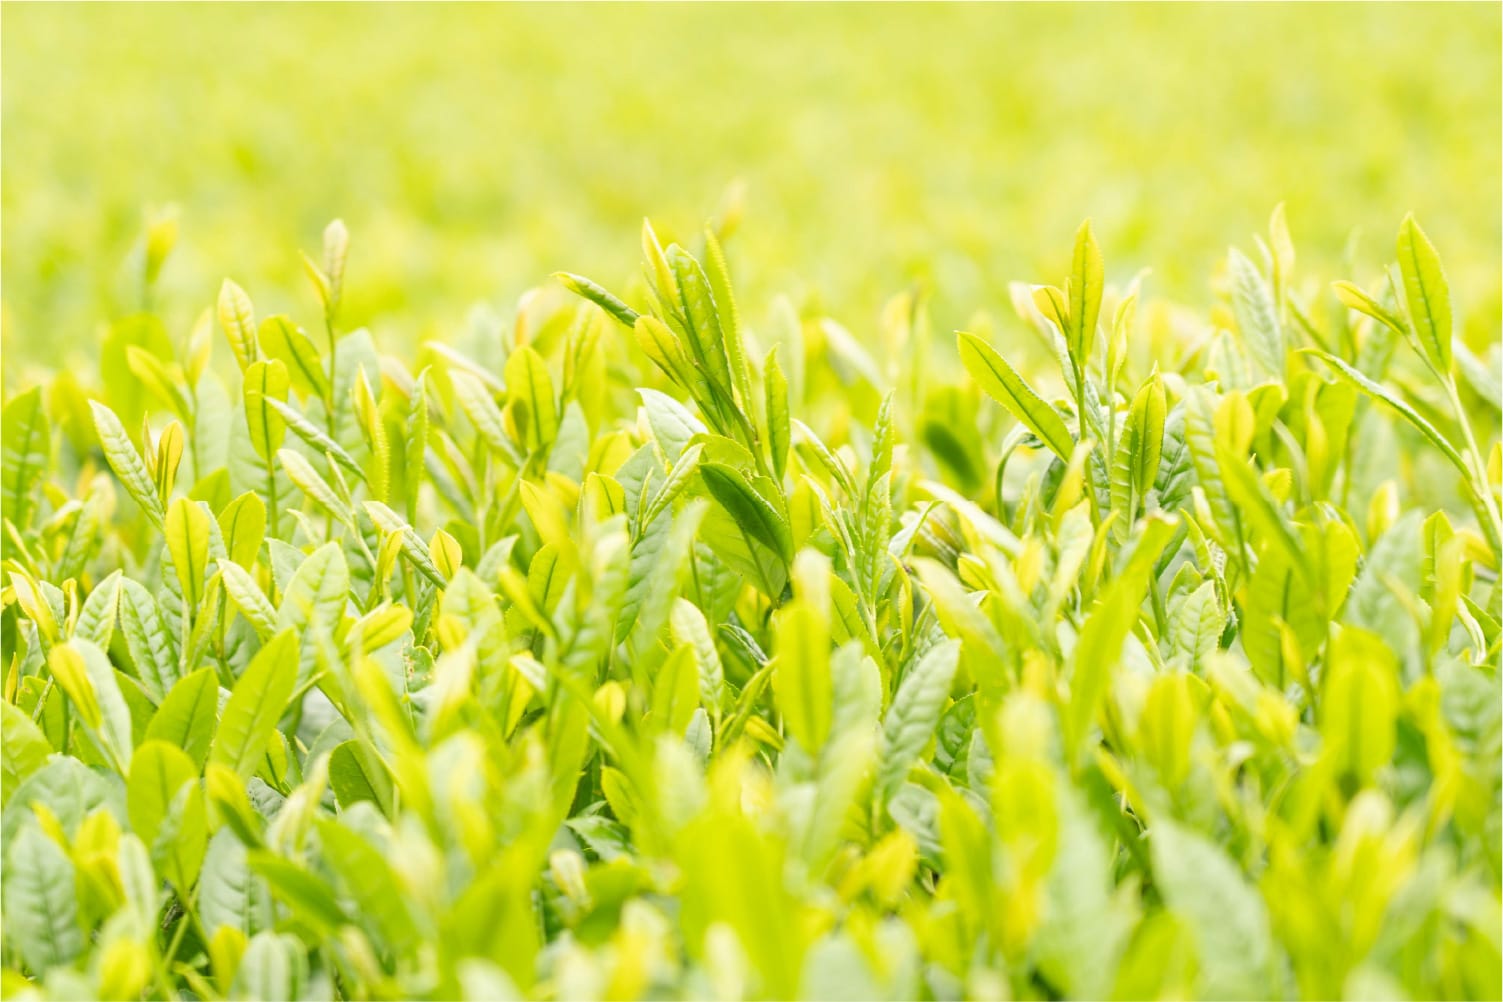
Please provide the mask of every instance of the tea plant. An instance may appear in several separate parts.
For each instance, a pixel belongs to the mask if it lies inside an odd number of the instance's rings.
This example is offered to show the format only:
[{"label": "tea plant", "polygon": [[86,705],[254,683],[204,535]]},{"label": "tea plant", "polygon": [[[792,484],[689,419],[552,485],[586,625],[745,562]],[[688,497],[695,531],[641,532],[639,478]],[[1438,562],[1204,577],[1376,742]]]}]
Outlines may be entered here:
[{"label": "tea plant", "polygon": [[[4,404],[3,783],[5,994],[106,998],[422,998],[1497,997],[1500,986],[1499,442],[1499,383],[1459,340],[1440,258],[1412,218],[1399,231],[1396,268],[1376,284],[1302,285],[1282,212],[1251,254],[1230,252],[1210,322],[1110,283],[1090,224],[1081,227],[1062,283],[1011,288],[1017,322],[957,334],[962,380],[947,374],[918,292],[895,298],[870,339],[780,299],[754,328],[734,296],[718,224],[683,247],[642,229],[643,276],[619,295],[577,274],[526,298],[507,327],[478,320],[470,353],[432,341],[408,364],[341,322],[349,234],[336,222],[307,268],[322,310],[311,333],[287,316],[258,317],[252,296],[229,280],[194,329],[175,340],[150,313],[116,323],[95,392],[74,372],[22,390]],[[141,281],[149,288],[172,241],[150,239]]]}]

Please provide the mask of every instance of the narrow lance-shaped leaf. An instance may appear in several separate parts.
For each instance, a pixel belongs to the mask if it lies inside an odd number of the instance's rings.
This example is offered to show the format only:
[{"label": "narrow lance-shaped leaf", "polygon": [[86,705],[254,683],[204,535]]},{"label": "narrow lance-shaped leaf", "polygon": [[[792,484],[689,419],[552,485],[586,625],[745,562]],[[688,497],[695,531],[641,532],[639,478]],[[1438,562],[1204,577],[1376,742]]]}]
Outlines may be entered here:
[{"label": "narrow lance-shaped leaf", "polygon": [[1397,256],[1410,317],[1420,350],[1426,360],[1443,378],[1449,376],[1451,368],[1453,324],[1448,284],[1437,252],[1411,213],[1403,220],[1397,240]]},{"label": "narrow lance-shaped leaf", "polygon": [[4,872],[4,897],[7,915],[7,938],[14,941],[24,961],[33,971],[44,972],[69,964],[84,948],[83,931],[79,925],[74,866],[66,853],[36,825],[25,826],[7,848]]},{"label": "narrow lance-shaped leaf", "polygon": [[1340,301],[1349,308],[1366,315],[1380,322],[1396,334],[1402,337],[1408,336],[1403,320],[1386,308],[1376,299],[1350,281],[1337,281],[1332,284],[1332,288]]},{"label": "narrow lance-shaped leaf", "polygon": [[367,372],[363,369],[356,374],[353,390],[354,412],[360,429],[365,439],[369,454],[366,481],[370,491],[376,500],[383,502],[388,500],[392,462],[391,448],[385,417],[382,412],[378,398],[367,377]]},{"label": "narrow lance-shaped leaf", "polygon": [[345,449],[310,422],[303,414],[284,401],[264,397],[263,403],[282,418],[290,430],[321,455],[328,455],[343,468],[363,481],[367,478],[362,467]]},{"label": "narrow lance-shaped leaf", "polygon": [[409,524],[386,505],[370,500],[364,506],[372,521],[382,532],[399,536],[402,555],[425,577],[437,587],[444,587],[445,579],[433,562],[426,545]]},{"label": "narrow lance-shaped leaf", "polygon": [[740,326],[739,315],[730,283],[729,273],[721,243],[711,228],[705,228],[705,269],[709,282],[737,395],[743,407],[750,410],[756,405],[752,395],[749,365]]},{"label": "narrow lance-shaped leaf", "polygon": [[343,498],[330,486],[310,463],[294,450],[284,449],[278,452],[278,461],[292,483],[319,506],[346,526],[354,528],[353,512]]},{"label": "narrow lance-shaped leaf", "polygon": [[404,476],[403,493],[409,522],[416,518],[416,508],[421,486],[425,475],[425,459],[429,427],[429,414],[427,394],[427,380],[428,372],[425,368],[417,377],[412,388],[407,416],[403,466]]},{"label": "narrow lance-shaped leaf", "polygon": [[634,327],[639,316],[637,312],[599,285],[586,277],[566,272],[556,272],[553,277],[571,291],[597,305],[614,319],[628,328]]},{"label": "narrow lance-shaped leaf", "polygon": [[1003,406],[1034,433],[1051,451],[1068,463],[1075,442],[1059,413],[1035,393],[1007,362],[979,337],[971,333],[961,332],[957,336],[961,358],[967,369],[986,393]]},{"label": "narrow lance-shaped leaf", "polygon": [[247,491],[232,501],[222,510],[218,521],[220,532],[228,557],[248,571],[255,563],[265,540],[266,520],[266,510],[264,502],[253,492]]},{"label": "narrow lance-shaped leaf", "polygon": [[186,380],[181,368],[174,363],[164,362],[153,353],[131,344],[126,350],[127,364],[133,376],[176,415],[185,420],[190,420],[192,407],[186,394]]},{"label": "narrow lance-shaped leaf", "polygon": [[730,399],[733,392],[728,358],[724,346],[719,317],[705,273],[697,261],[683,249],[675,245],[667,249],[667,256],[679,288],[691,353],[713,383]]},{"label": "narrow lance-shaped leaf", "polygon": [[558,433],[560,420],[551,379],[542,356],[528,345],[519,345],[507,359],[504,373],[508,394],[508,406],[513,412],[520,427],[522,445],[530,454],[550,447]]},{"label": "narrow lance-shaped leaf", "polygon": [[0,446],[3,450],[2,469],[5,517],[21,528],[28,526],[33,500],[33,488],[45,477],[50,456],[50,430],[42,398],[41,387],[37,386],[16,396],[5,405],[0,417]]},{"label": "narrow lance-shaped leaf", "polygon": [[1107,586],[1083,626],[1072,656],[1073,673],[1066,715],[1067,733],[1076,755],[1110,685],[1110,678],[1120,659],[1124,642],[1136,623],[1144,596],[1150,587],[1155,563],[1174,533],[1176,521],[1156,515],[1147,520],[1127,565]]},{"label": "narrow lance-shaped leaf", "polygon": [[158,529],[163,529],[165,524],[165,510],[156,490],[155,482],[116,414],[101,402],[89,401],[95,425],[108,463],[128,492]]},{"label": "narrow lance-shaped leaf", "polygon": [[678,643],[687,645],[693,650],[699,676],[701,700],[713,713],[721,704],[725,694],[724,669],[707,622],[701,609],[686,599],[680,597],[674,601],[670,615],[670,627],[673,637]]},{"label": "narrow lance-shaped leaf", "polygon": [[218,567],[227,595],[264,641],[276,633],[277,619],[276,611],[249,573],[233,562],[220,561]]},{"label": "narrow lance-shaped leaf", "polygon": [[172,556],[173,567],[181,587],[186,607],[190,611],[197,609],[204,592],[204,583],[207,576],[210,551],[210,536],[213,520],[202,504],[183,497],[175,500],[167,512],[165,531],[166,542]]},{"label": "narrow lance-shaped leaf", "polygon": [[681,454],[674,463],[665,480],[640,514],[640,524],[645,527],[649,525],[679,497],[684,493],[698,471],[703,449],[703,444],[695,444]]},{"label": "narrow lance-shaped leaf", "polygon": [[1071,357],[1079,379],[1087,368],[1093,352],[1104,286],[1104,265],[1102,255],[1088,218],[1081,225],[1076,234],[1072,260],[1072,274],[1069,289],[1068,343]]},{"label": "narrow lance-shaped leaf", "polygon": [[449,377],[457,401],[484,443],[493,450],[507,456],[519,468],[522,464],[522,458],[506,432],[504,417],[489,391],[481,381],[469,373],[458,370],[450,370]]},{"label": "narrow lance-shaped leaf", "polygon": [[206,762],[217,721],[219,690],[214,668],[205,666],[177,682],[162,701],[147,726],[145,739],[165,741],[185,751],[200,771]]},{"label": "narrow lance-shaped leaf", "polygon": [[1233,305],[1240,333],[1254,361],[1266,376],[1278,378],[1284,373],[1285,339],[1273,293],[1264,277],[1250,259],[1234,248],[1229,252],[1228,260],[1233,286]]},{"label": "narrow lance-shaped leaf", "polygon": [[331,385],[317,349],[307,334],[287,317],[279,315],[265,319],[260,326],[258,339],[267,357],[280,361],[285,365],[292,387],[303,395],[316,397],[327,405],[331,396]]},{"label": "narrow lance-shaped leaf", "polygon": [[786,473],[791,436],[789,392],[787,382],[777,356],[778,349],[775,345],[768,355],[764,364],[765,404],[769,454],[774,475],[780,482]]},{"label": "narrow lance-shaped leaf", "polygon": [[328,298],[326,309],[331,322],[338,314],[342,299],[345,272],[350,240],[348,229],[342,219],[334,219],[325,228],[323,235],[323,273],[328,283]]},{"label": "narrow lance-shaped leaf", "polygon": [[133,747],[130,711],[121,692],[114,670],[105,654],[91,643],[77,639],[53,647],[48,662],[49,670],[77,711],[84,728],[116,771],[124,775],[129,766]]},{"label": "narrow lance-shaped leaf", "polygon": [[225,279],[219,293],[217,307],[218,319],[242,372],[258,360],[259,356],[253,307],[250,299],[243,289],[229,279]]},{"label": "narrow lance-shaped leaf", "polygon": [[225,766],[247,779],[258,769],[272,735],[292,695],[298,672],[297,643],[292,630],[284,630],[258,652],[239,679],[226,703],[210,748],[209,762]]},{"label": "narrow lance-shaped leaf", "polygon": [[725,509],[740,527],[787,564],[791,561],[792,542],[791,531],[783,517],[766,499],[753,488],[742,474],[732,467],[719,463],[700,463],[700,472],[710,493]]},{"label": "narrow lance-shaped leaf", "polygon": [[1156,479],[1163,445],[1166,414],[1165,393],[1161,379],[1157,374],[1142,386],[1134,398],[1118,444],[1113,463],[1111,486],[1113,507],[1122,513],[1114,528],[1118,542],[1124,541],[1139,506],[1143,502]]},{"label": "narrow lance-shaped leaf", "polygon": [[933,734],[948,698],[959,660],[959,641],[950,640],[931,648],[907,671],[884,720],[878,783],[885,796],[890,797],[901,783]]},{"label": "narrow lance-shaped leaf", "polygon": [[1340,376],[1374,399],[1379,400],[1394,410],[1410,424],[1419,431],[1465,476],[1470,478],[1471,473],[1468,465],[1456,448],[1426,419],[1409,404],[1388,388],[1372,380],[1345,361],[1327,352],[1317,349],[1304,349],[1305,353],[1318,357],[1329,366]]}]

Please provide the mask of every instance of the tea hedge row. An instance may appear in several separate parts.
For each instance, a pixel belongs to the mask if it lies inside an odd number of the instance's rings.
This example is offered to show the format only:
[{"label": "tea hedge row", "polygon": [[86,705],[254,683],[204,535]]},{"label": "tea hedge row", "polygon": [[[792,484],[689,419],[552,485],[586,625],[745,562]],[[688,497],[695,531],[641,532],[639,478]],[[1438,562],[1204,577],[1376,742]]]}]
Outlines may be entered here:
[{"label": "tea hedge row", "polygon": [[1371,286],[1301,282],[1281,212],[1264,240],[1227,258],[1221,307],[1199,318],[1109,279],[1088,223],[1062,283],[1010,288],[1015,320],[956,335],[960,373],[914,292],[895,298],[871,337],[778,300],[754,325],[736,301],[715,225],[689,250],[643,229],[643,276],[619,294],[572,274],[522,300],[513,322],[470,332],[476,353],[430,342],[408,363],[340,324],[349,234],[336,222],[308,271],[323,312],[311,333],[286,316],[258,318],[251,295],[228,280],[197,326],[175,338],[150,314],[116,323],[96,375],[63,372],[4,403],[4,985],[7,996],[332,998],[839,997],[1497,997],[1500,987],[1499,384],[1459,341],[1440,258],[1412,218],[1399,230],[1396,268]]}]

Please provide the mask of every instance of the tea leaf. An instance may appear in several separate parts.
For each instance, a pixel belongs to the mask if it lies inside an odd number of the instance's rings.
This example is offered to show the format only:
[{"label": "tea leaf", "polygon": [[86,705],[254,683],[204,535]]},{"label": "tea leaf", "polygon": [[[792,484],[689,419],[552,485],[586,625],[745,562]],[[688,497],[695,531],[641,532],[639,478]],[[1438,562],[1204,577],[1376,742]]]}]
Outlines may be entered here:
[{"label": "tea leaf", "polygon": [[3,455],[4,507],[7,517],[20,527],[28,525],[35,486],[45,477],[50,457],[50,432],[39,386],[11,398],[0,414],[0,440],[3,444]]},{"label": "tea leaf", "polygon": [[1255,265],[1242,252],[1232,249],[1227,257],[1233,284],[1233,302],[1239,331],[1253,360],[1264,375],[1277,378],[1283,375],[1285,355],[1285,338],[1272,290]]},{"label": "tea leaf", "polygon": [[265,319],[260,325],[258,340],[267,357],[284,363],[292,385],[299,393],[326,401],[330,399],[331,386],[317,349],[307,334],[287,317],[279,315]]},{"label": "tea leaf", "polygon": [[620,323],[629,328],[634,327],[639,315],[623,302],[589,279],[582,276],[564,272],[556,272],[553,276],[572,292],[592,302]]},{"label": "tea leaf", "polygon": [[196,773],[207,760],[218,716],[218,688],[213,668],[205,667],[191,673],[174,684],[159,705],[147,726],[145,736],[147,741],[161,741],[183,750],[194,763]]},{"label": "tea leaf", "polygon": [[1074,441],[1059,414],[1032,390],[1005,360],[976,335],[962,332],[957,335],[961,357],[967,369],[989,396],[1005,407],[1061,459],[1068,459],[1074,447]]},{"label": "tea leaf", "polygon": [[1090,220],[1085,220],[1076,233],[1069,290],[1069,313],[1066,329],[1071,358],[1078,373],[1083,373],[1093,354],[1104,284],[1104,266],[1101,252],[1094,235]]},{"label": "tea leaf", "polygon": [[1166,903],[1194,926],[1200,970],[1200,991],[1208,998],[1236,998],[1265,995],[1272,989],[1271,950],[1267,913],[1261,899],[1226,855],[1203,837],[1166,819],[1156,822],[1149,833],[1156,879],[1161,882]]},{"label": "tea leaf", "polygon": [[932,736],[948,697],[959,659],[959,642],[949,641],[930,649],[905,675],[884,720],[879,781],[888,798],[896,791],[924,746]]},{"label": "tea leaf", "polygon": [[242,372],[259,359],[259,354],[252,303],[245,291],[229,279],[225,279],[218,295],[217,312],[219,321]]},{"label": "tea leaf", "polygon": [[159,531],[165,527],[165,511],[162,502],[156,492],[154,480],[115,413],[104,405],[95,401],[89,401],[95,426],[108,463],[132,497]]},{"label": "tea leaf", "polygon": [[792,541],[790,529],[784,519],[761,494],[757,492],[739,471],[722,463],[701,463],[698,468],[709,492],[744,531],[787,564],[792,559]]},{"label": "tea leaf", "polygon": [[1448,284],[1435,248],[1411,214],[1403,220],[1397,240],[1397,256],[1407,304],[1415,335],[1425,358],[1439,374],[1448,375],[1451,369],[1453,325]]},{"label": "tea leaf", "polygon": [[298,675],[295,634],[288,628],[280,633],[256,654],[236,683],[225,705],[210,747],[209,762],[226,766],[246,779],[257,770],[278,722],[286,708]]},{"label": "tea leaf", "polygon": [[16,945],[24,961],[32,970],[45,971],[70,963],[84,949],[84,937],[78,923],[78,908],[74,890],[75,868],[63,850],[35,825],[24,828],[7,848],[4,876],[4,898],[10,918],[7,924],[7,935]]}]

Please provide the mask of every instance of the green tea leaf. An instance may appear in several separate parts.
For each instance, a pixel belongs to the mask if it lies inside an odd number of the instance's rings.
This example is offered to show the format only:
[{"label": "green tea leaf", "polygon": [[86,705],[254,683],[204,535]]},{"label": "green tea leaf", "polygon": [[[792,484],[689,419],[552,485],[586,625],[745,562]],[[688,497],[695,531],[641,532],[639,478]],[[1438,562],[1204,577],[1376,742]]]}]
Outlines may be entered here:
[{"label": "green tea leaf", "polygon": [[960,331],[957,342],[963,363],[985,392],[1009,411],[1061,459],[1068,461],[1074,447],[1074,441],[1063,420],[1053,408],[1035,393],[1001,356],[976,335]]},{"label": "green tea leaf", "polygon": [[288,374],[291,385],[298,393],[326,401],[331,397],[331,385],[318,351],[307,334],[287,317],[279,315],[265,319],[260,325],[258,340],[267,357],[282,362]]},{"label": "green tea leaf", "polygon": [[178,793],[185,785],[198,779],[200,770],[184,751],[169,742],[161,740],[148,740],[137,748],[132,760],[127,788],[127,804],[131,828],[148,846],[152,844]]},{"label": "green tea leaf", "polygon": [[119,602],[119,626],[131,658],[142,681],[153,696],[159,698],[172,688],[179,677],[179,656],[177,642],[169,630],[158,603],[149,590],[127,577],[122,581]]},{"label": "green tea leaf", "polygon": [[219,293],[217,307],[218,319],[242,372],[259,359],[259,355],[252,302],[242,288],[225,278]]},{"label": "green tea leaf", "polygon": [[413,529],[398,515],[381,502],[369,501],[364,504],[364,509],[381,532],[399,537],[402,555],[426,578],[437,587],[443,587],[446,581],[432,560],[427,547]]},{"label": "green tea leaf", "polygon": [[792,561],[792,540],[791,531],[783,516],[756,490],[738,470],[721,463],[703,463],[699,464],[699,471],[711,495],[750,537],[779,557],[785,565]]},{"label": "green tea leaf", "polygon": [[1397,240],[1397,256],[1410,318],[1417,341],[1427,362],[1442,376],[1448,376],[1451,370],[1453,326],[1449,287],[1437,252],[1411,213],[1404,218]]},{"label": "green tea leaf", "polygon": [[1332,644],[1322,700],[1321,733],[1326,745],[1326,753],[1339,771],[1348,772],[1362,782],[1368,781],[1377,769],[1388,764],[1394,753],[1396,739],[1395,728],[1398,711],[1398,672],[1395,657],[1379,636],[1357,628],[1346,628],[1336,637]]},{"label": "green tea leaf", "polygon": [[890,797],[907,776],[909,770],[933,735],[948,698],[959,660],[959,642],[948,641],[930,649],[905,674],[884,720],[878,781],[886,796]]},{"label": "green tea leaf", "polygon": [[43,766],[54,750],[43,732],[34,724],[30,718],[12,703],[0,703],[0,767],[3,771],[3,782],[0,786],[0,803],[5,802],[21,782]]},{"label": "green tea leaf", "polygon": [[328,455],[345,470],[363,481],[367,478],[362,467],[345,449],[321,431],[290,405],[280,400],[265,397],[261,402],[282,419],[286,426],[320,455]]},{"label": "green tea leaf", "polygon": [[1226,854],[1207,839],[1164,818],[1155,822],[1150,831],[1154,876],[1169,907],[1184,917],[1193,927],[1200,967],[1199,995],[1216,999],[1267,997],[1273,992],[1273,954],[1267,912],[1261,898]]},{"label": "green tea leaf", "polygon": [[1146,520],[1127,566],[1106,587],[1082,629],[1071,658],[1073,669],[1066,718],[1066,731],[1075,747],[1079,747],[1107,692],[1111,677],[1120,659],[1123,644],[1137,622],[1141,603],[1152,582],[1154,564],[1174,533],[1175,521],[1159,516]]},{"label": "green tea leaf", "polygon": [[1471,475],[1466,462],[1457,450],[1434,426],[1399,396],[1381,385],[1371,380],[1342,359],[1318,349],[1306,349],[1307,353],[1319,358],[1329,366],[1341,377],[1372,398],[1382,402],[1394,410],[1425,437],[1466,477]]},{"label": "green tea leaf", "polygon": [[0,414],[0,474],[4,482],[4,515],[18,526],[27,527],[34,503],[33,492],[36,486],[46,475],[51,452],[51,434],[39,386],[11,398]]},{"label": "green tea leaf", "polygon": [[246,779],[258,769],[279,720],[286,709],[298,675],[295,632],[287,628],[257,653],[236,683],[222,713],[211,744],[209,762],[225,765]]},{"label": "green tea leaf", "polygon": [[329,764],[329,780],[341,808],[346,809],[363,800],[372,802],[388,814],[392,813],[393,787],[391,777],[358,742],[352,740],[339,744],[331,754]]},{"label": "green tea leaf", "polygon": [[530,453],[550,447],[559,432],[559,417],[552,384],[544,359],[528,345],[520,345],[508,357],[504,374],[508,392],[508,406],[517,414],[517,422],[522,429],[521,444]]},{"label": "green tea leaf", "polygon": [[157,494],[154,480],[115,413],[103,404],[96,401],[89,401],[95,427],[108,463],[128,492],[145,513],[150,521],[160,530],[164,528],[165,512],[162,501]]},{"label": "green tea leaf", "polygon": [[566,272],[555,272],[553,277],[571,291],[597,305],[614,319],[628,328],[634,327],[639,315],[622,301],[588,278]]},{"label": "green tea leaf", "polygon": [[84,949],[84,934],[79,925],[78,905],[75,895],[75,868],[64,851],[34,824],[23,829],[7,847],[4,874],[4,898],[7,914],[7,938],[14,942],[23,960],[33,971],[44,972],[70,964]]},{"label": "green tea leaf", "polygon": [[402,887],[392,867],[378,850],[355,832],[335,822],[321,819],[318,829],[326,860],[351,896],[361,915],[373,921],[387,943],[398,949],[405,949],[419,934]]},{"label": "green tea leaf", "polygon": [[148,724],[145,735],[146,741],[161,741],[183,750],[195,766],[195,774],[206,763],[217,723],[219,704],[219,690],[213,668],[204,667],[186,676],[171,687]]},{"label": "green tea leaf", "polygon": [[87,641],[75,639],[54,647],[48,660],[48,668],[78,714],[80,723],[114,769],[123,775],[129,768],[133,746],[131,716],[113,669],[104,653]]},{"label": "green tea leaf", "polygon": [[190,610],[198,607],[203,596],[210,555],[210,534],[214,521],[203,505],[185,498],[176,498],[166,514],[165,534],[166,544],[172,555],[172,562],[187,606]]},{"label": "green tea leaf", "polygon": [[776,345],[768,355],[764,365],[764,378],[766,393],[766,416],[768,432],[768,446],[774,476],[781,481],[786,471],[790,439],[789,394],[787,382],[777,358]]},{"label": "green tea leaf", "polygon": [[274,608],[251,576],[238,565],[231,562],[221,561],[217,566],[227,594],[236,607],[252,626],[263,641],[270,639],[277,631],[278,616]]},{"label": "green tea leaf", "polygon": [[244,405],[250,440],[258,456],[265,462],[270,462],[285,437],[286,425],[279,412],[270,407],[269,401],[284,402],[290,383],[287,367],[278,359],[253,362],[246,370],[244,377]]},{"label": "green tea leaf", "polygon": [[1078,373],[1084,373],[1093,354],[1104,284],[1104,265],[1102,255],[1091,226],[1091,221],[1086,219],[1076,233],[1072,262],[1072,274],[1069,286],[1069,311],[1067,334],[1070,356]]},{"label": "green tea leaf", "polygon": [[1232,249],[1227,257],[1232,283],[1233,304],[1239,331],[1251,357],[1263,375],[1279,379],[1284,371],[1286,346],[1284,333],[1271,287],[1253,262],[1238,250]]}]

